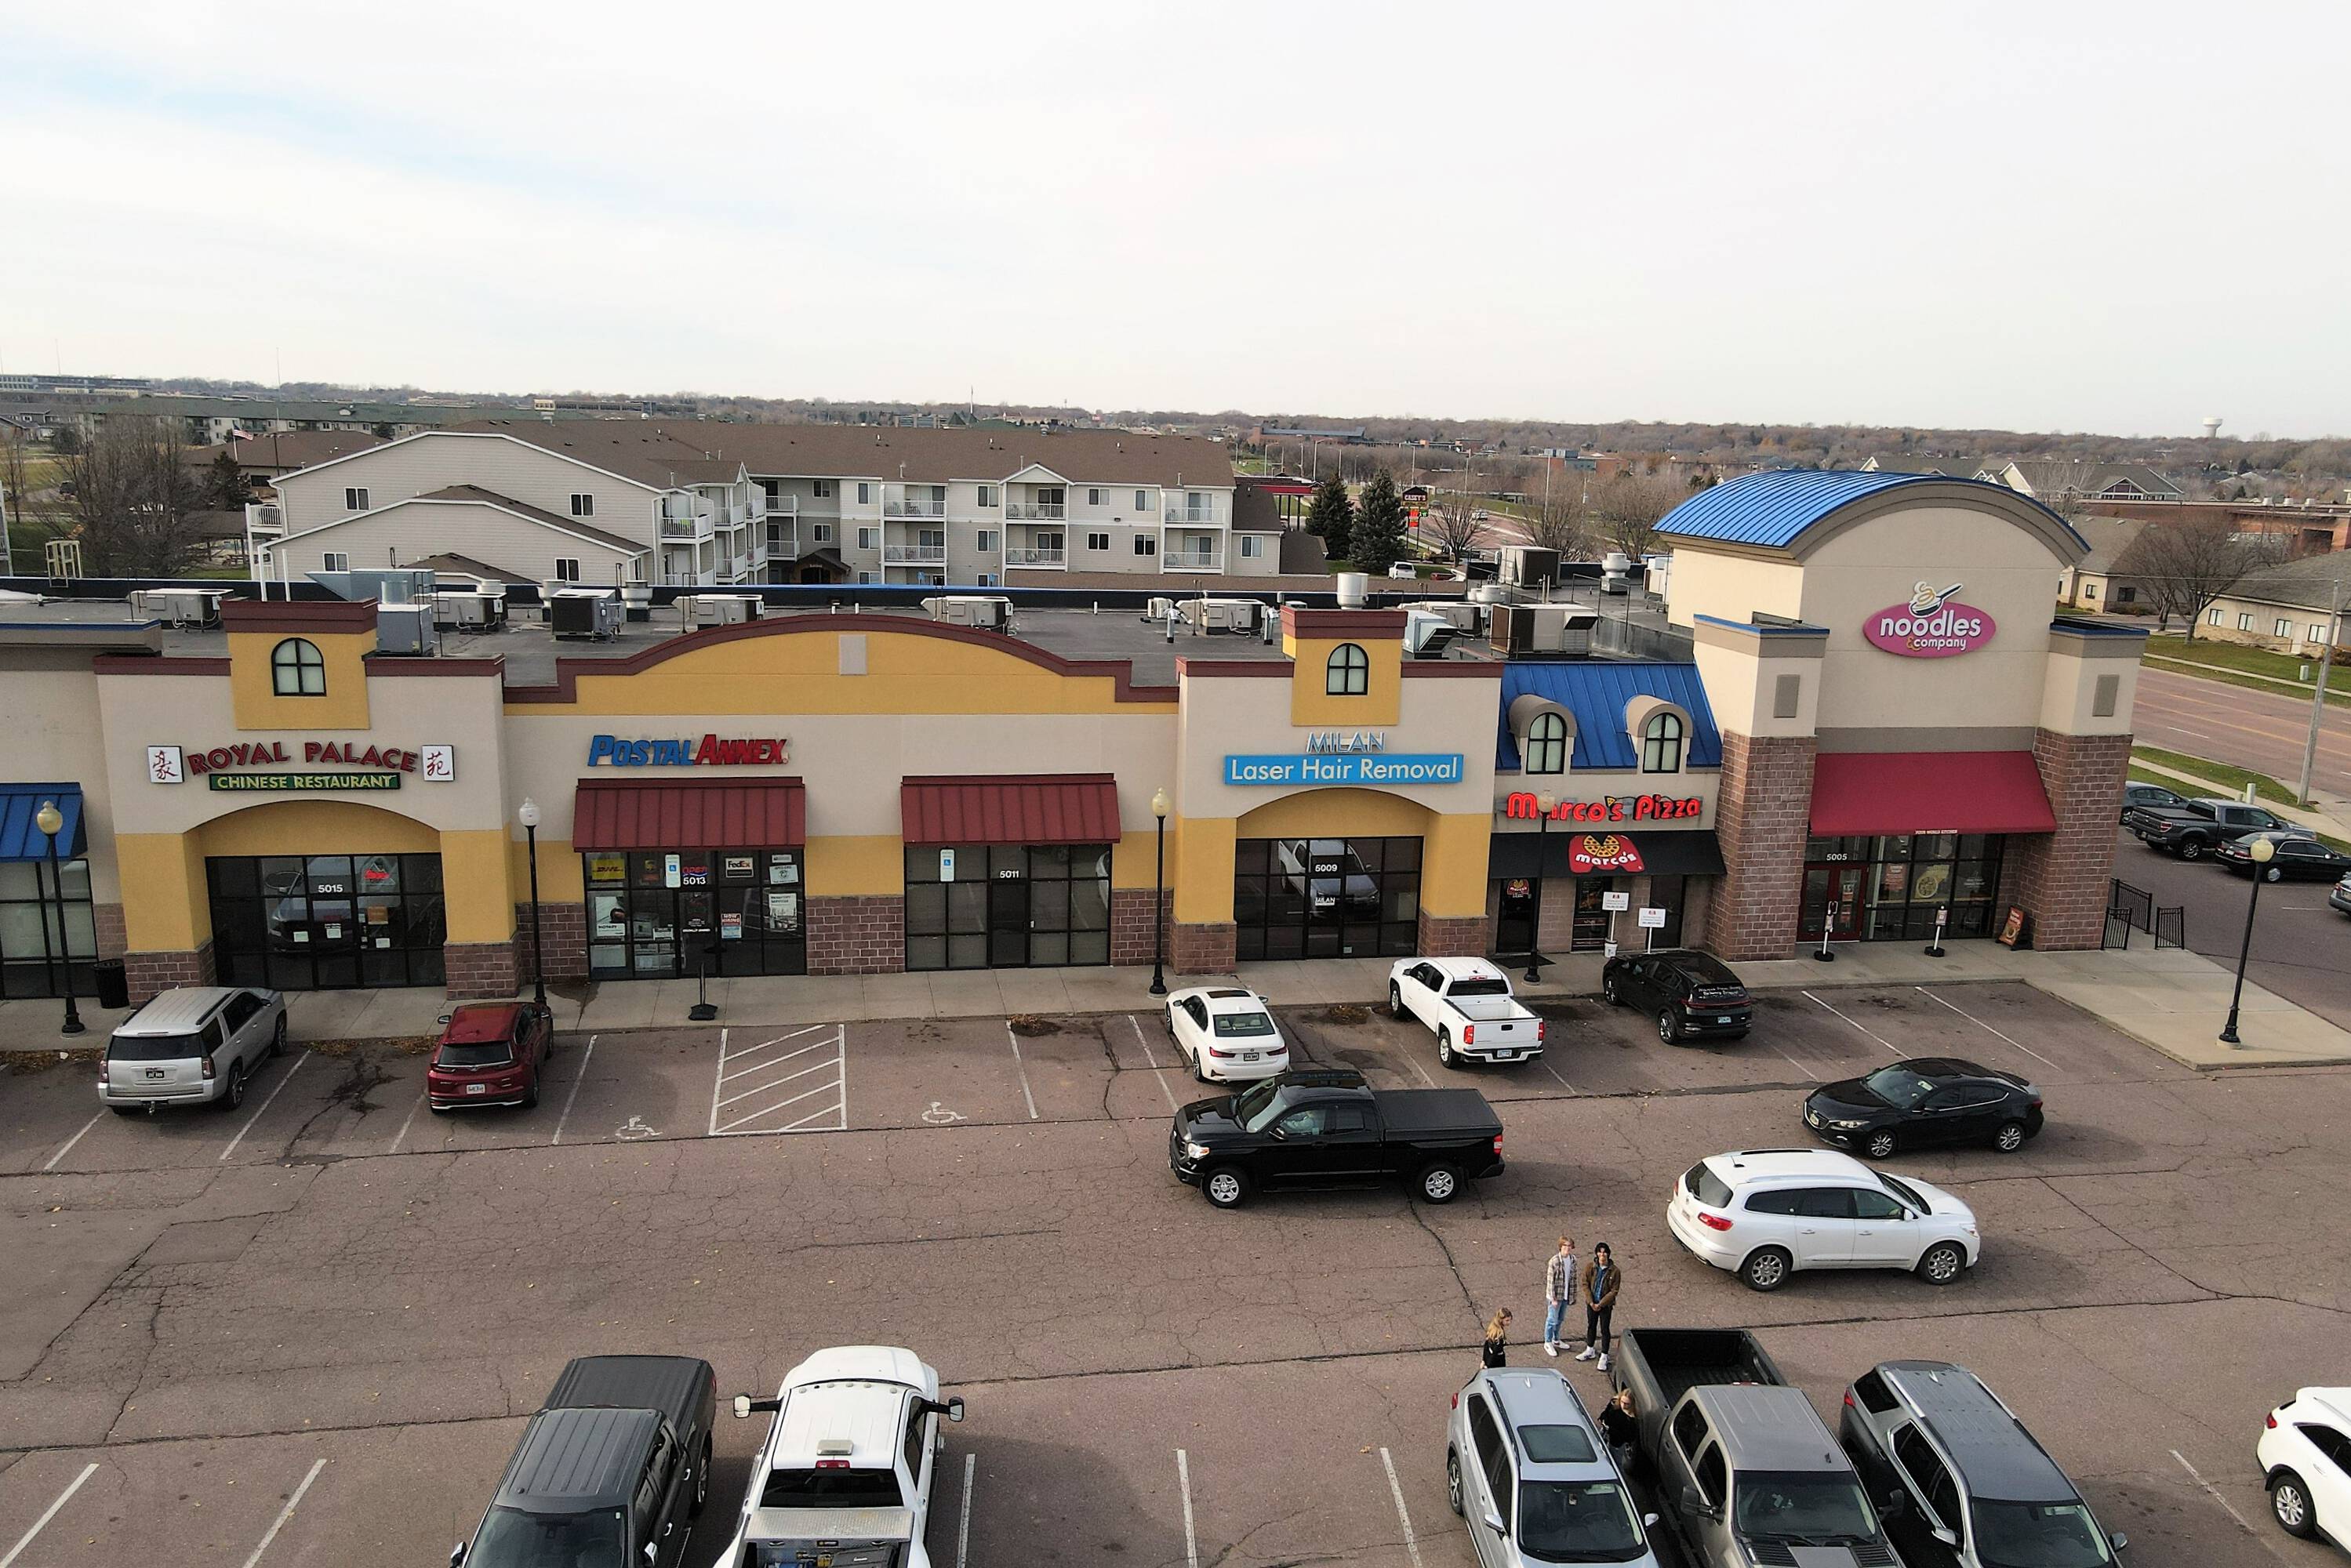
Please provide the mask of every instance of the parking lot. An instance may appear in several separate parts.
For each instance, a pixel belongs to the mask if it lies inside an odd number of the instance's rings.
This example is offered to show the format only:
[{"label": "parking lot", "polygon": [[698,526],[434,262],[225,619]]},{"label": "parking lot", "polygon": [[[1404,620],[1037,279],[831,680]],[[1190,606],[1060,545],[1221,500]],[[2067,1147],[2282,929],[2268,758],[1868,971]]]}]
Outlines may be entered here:
[{"label": "parking lot", "polygon": [[[2351,1075],[2333,1070],[2196,1076],[2023,985],[1766,992],[1747,1041],[1671,1049],[1640,1019],[1585,999],[1552,1006],[1543,1061],[1450,1074],[1424,1030],[1360,1009],[1279,1009],[1302,1059],[1361,1069],[1376,1087],[1474,1083],[1503,1115],[1510,1169],[1440,1209],[1384,1191],[1286,1196],[1219,1214],[1165,1170],[1167,1113],[1198,1094],[1154,1010],[1068,1018],[674,1030],[563,1038],[534,1109],[440,1116],[423,1108],[423,1055],[386,1041],[272,1063],[239,1113],[120,1117],[97,1111],[87,1070],[68,1061],[0,1080],[9,1284],[0,1290],[0,1568],[160,1559],[203,1566],[440,1561],[478,1516],[527,1416],[569,1355],[631,1349],[706,1355],[727,1390],[768,1391],[808,1350],[840,1342],[913,1344],[971,1405],[941,1469],[928,1544],[935,1563],[1468,1564],[1468,1540],[1443,1500],[1443,1416],[1495,1305],[1518,1312],[1517,1361],[1540,1360],[1541,1263],[1560,1229],[1612,1243],[1627,1276],[1617,1323],[1749,1324],[1832,1417],[1844,1383],[1879,1358],[1915,1354],[1966,1361],[2017,1407],[2143,1563],[2325,1562],[2269,1524],[2250,1456],[2262,1412],[2301,1383],[2342,1383],[2351,1247],[2331,1218]],[[2016,1156],[1959,1149],[1890,1162],[1960,1192],[1984,1219],[1983,1263],[1949,1291],[1895,1275],[1809,1275],[1762,1297],[1678,1252],[1659,1214],[1675,1175],[1707,1152],[1803,1142],[1796,1110],[1807,1089],[1905,1055],[1956,1053],[2030,1077],[2048,1092],[2050,1130]],[[716,1494],[687,1559],[708,1563],[724,1544],[760,1424],[722,1422]],[[1560,1361],[1590,1403],[1603,1375]]]}]

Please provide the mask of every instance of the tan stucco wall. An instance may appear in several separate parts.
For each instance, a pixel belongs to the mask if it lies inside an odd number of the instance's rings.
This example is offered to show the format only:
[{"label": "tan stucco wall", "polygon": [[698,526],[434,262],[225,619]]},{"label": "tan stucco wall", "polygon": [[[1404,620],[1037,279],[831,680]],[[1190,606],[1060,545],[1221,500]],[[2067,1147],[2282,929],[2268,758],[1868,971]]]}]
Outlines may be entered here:
[{"label": "tan stucco wall", "polygon": [[19,669],[0,671],[0,713],[6,716],[7,743],[5,776],[13,782],[79,784],[82,789],[93,902],[103,904],[120,901],[120,884],[113,841],[118,830],[106,766],[103,728],[97,719],[97,678],[86,668]]},{"label": "tan stucco wall", "polygon": [[1796,619],[1800,615],[1803,589],[1803,570],[1792,561],[1756,559],[1684,544],[1675,549],[1668,577],[1668,620],[1675,625],[1688,627],[1696,615],[1708,615],[1742,622],[1759,612]]}]

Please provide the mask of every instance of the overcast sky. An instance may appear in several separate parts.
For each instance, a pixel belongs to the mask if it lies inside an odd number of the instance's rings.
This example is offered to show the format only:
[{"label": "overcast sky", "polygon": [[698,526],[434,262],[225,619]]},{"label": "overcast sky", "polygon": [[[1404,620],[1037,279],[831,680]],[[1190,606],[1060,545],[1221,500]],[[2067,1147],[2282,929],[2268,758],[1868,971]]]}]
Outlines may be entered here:
[{"label": "overcast sky", "polygon": [[1846,422],[2173,434],[2217,413],[2230,434],[2351,432],[2351,135],[2341,116],[2351,7],[2331,3],[1716,4],[1565,0],[1532,5],[709,4],[14,5],[1,45],[0,368],[415,384],[453,390],[671,391],[1360,414]]}]

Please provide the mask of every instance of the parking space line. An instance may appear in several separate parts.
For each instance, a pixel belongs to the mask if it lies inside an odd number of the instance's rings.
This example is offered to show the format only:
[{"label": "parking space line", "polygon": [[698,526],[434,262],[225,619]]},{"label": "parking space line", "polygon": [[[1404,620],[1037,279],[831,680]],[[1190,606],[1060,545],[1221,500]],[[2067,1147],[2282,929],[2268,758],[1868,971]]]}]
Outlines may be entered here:
[{"label": "parking space line", "polygon": [[1422,1561],[1397,1476],[1389,1449],[1384,1446],[1380,1451],[1404,1534],[1404,1539],[1409,1558],[1415,1568],[1421,1568]]},{"label": "parking space line", "polygon": [[1187,1454],[1180,1448],[1176,1452],[1182,1497],[1187,1568],[1198,1568],[1199,1562],[1192,1501],[1189,1488]]},{"label": "parking space line", "polygon": [[1775,1044],[1771,1048],[1808,1078],[1819,1082],[1819,1076],[1803,1062]]},{"label": "parking space line", "polygon": [[1549,1060],[1539,1058],[1537,1062],[1558,1082],[1572,1093],[1580,1093],[1573,1084],[1549,1064]]},{"label": "parking space line", "polygon": [[976,1468],[976,1453],[967,1453],[964,1467],[964,1478],[957,1537],[956,1560],[957,1568],[967,1568],[973,1488]]},{"label": "parking space line", "polygon": [[1436,1086],[1416,1060],[1416,1056],[1408,1052],[1405,1059],[1415,1073],[1426,1087],[1434,1089]]},{"label": "parking space line", "polygon": [[314,1461],[312,1466],[245,1563],[242,1568],[255,1568],[284,1526],[292,1517],[303,1498],[328,1461],[322,1457]]},{"label": "parking space line", "polygon": [[44,1172],[52,1170],[108,1111],[102,1106],[89,1121],[46,1161],[42,1167]]},{"label": "parking space line", "polygon": [[1029,1120],[1038,1120],[1039,1115],[1022,1060],[1017,1034],[1008,1021],[1006,1028],[1008,1039],[1019,1073]]},{"label": "parking space line", "polygon": [[1809,990],[1800,993],[1824,1009],[1898,1057],[1903,1054],[1900,1050],[1844,1012],[1826,1002]]},{"label": "parking space line", "polygon": [[834,1088],[835,1084],[826,1083],[762,1108],[716,1128],[717,1132],[722,1134],[803,1100]]},{"label": "parking space line", "polygon": [[2060,1065],[2026,1047],[1999,1030],[1950,1003],[1944,998],[1922,986],[1915,988],[1923,994],[1991,1033],[2023,1053],[2054,1069]]},{"label": "parking space line", "polygon": [[10,1568],[55,1516],[99,1468],[97,1463],[89,1462],[78,1474],[0,1560],[0,1568]]},{"label": "parking space line", "polygon": [[401,1125],[387,1153],[397,1154],[413,1124],[416,1116],[429,1099],[429,1090],[422,1090]]},{"label": "parking space line", "polygon": [[550,1142],[550,1146],[559,1145],[562,1134],[580,1087],[587,1076],[599,1035],[592,1032],[581,1056],[579,1071],[568,1093]]},{"label": "parking space line", "polygon": [[[738,1136],[846,1129],[846,1025],[818,1025],[733,1051],[726,1044],[728,1030],[721,1030],[721,1053],[714,1085],[707,1136]],[[833,1075],[810,1088],[722,1121],[722,1115],[743,1101],[764,1096],[803,1078],[829,1071]],[[800,1054],[830,1048],[833,1055],[799,1069],[779,1071],[750,1088],[726,1094],[729,1080],[778,1069]],[[828,1037],[778,1056],[763,1059],[728,1072],[727,1064],[816,1030],[830,1030]],[[753,1125],[809,1099],[830,1092],[837,1096],[830,1103],[781,1124]]]},{"label": "parking space line", "polygon": [[259,1107],[239,1130],[218,1157],[218,1161],[225,1162],[290,1082],[292,1078],[310,1058],[307,1052],[296,1059]]},{"label": "parking space line", "polygon": [[[2248,1533],[2259,1540],[2263,1538],[2195,1468],[2176,1448],[2171,1453],[2200,1488],[2223,1508],[2236,1523]],[[0,1568],[5,1568],[5,1561],[0,1561]]]},{"label": "parking space line", "polygon": [[1162,1089],[1172,1111],[1180,1111],[1180,1106],[1161,1071],[1150,1048],[1135,1015],[1129,1014],[1127,1019],[1135,1035],[1139,1046],[1145,1057],[1155,1079]]}]

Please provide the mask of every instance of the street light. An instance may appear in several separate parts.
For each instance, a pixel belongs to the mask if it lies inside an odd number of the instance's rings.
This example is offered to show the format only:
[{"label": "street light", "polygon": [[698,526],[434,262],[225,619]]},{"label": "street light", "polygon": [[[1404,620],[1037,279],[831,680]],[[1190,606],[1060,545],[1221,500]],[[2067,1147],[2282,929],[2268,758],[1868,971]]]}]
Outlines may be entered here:
[{"label": "street light", "polygon": [[2274,841],[2265,837],[2257,839],[2247,848],[2252,865],[2252,891],[2249,896],[2248,912],[2231,1006],[2224,1027],[2218,1038],[2221,1042],[2236,1045],[2240,1043],[2238,1030],[2240,1004],[2258,903],[2259,891],[2276,852]]},{"label": "street light", "polygon": [[58,945],[65,991],[65,1010],[60,1032],[68,1036],[84,1032],[86,1028],[79,1017],[73,985],[66,903],[62,888],[58,842],[65,821],[54,801],[43,801],[36,815],[36,825],[47,838],[52,886],[56,893],[58,908],[57,925]]},{"label": "street light", "polygon": [[1172,800],[1163,786],[1155,791],[1149,804],[1157,822],[1157,836],[1154,915],[1155,943],[1154,974],[1148,994],[1164,997],[1167,992],[1164,973],[1165,915],[1165,851],[1166,822],[1172,809]]},{"label": "street light", "polygon": [[1527,967],[1523,979],[1531,985],[1539,980],[1541,964],[1544,961],[1540,952],[1540,921],[1549,821],[1556,803],[1555,796],[1547,793],[1537,796],[1539,818],[1539,843],[1534,889],[1535,915],[1530,933],[1530,945]]},{"label": "street light", "polygon": [[538,878],[536,852],[536,831],[542,819],[541,810],[533,800],[527,797],[518,809],[517,817],[527,834],[531,909],[534,967],[534,1001],[542,1010],[548,1008],[548,998],[545,979]]}]

